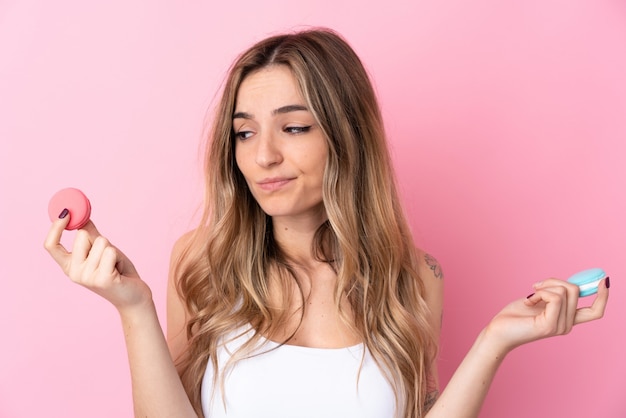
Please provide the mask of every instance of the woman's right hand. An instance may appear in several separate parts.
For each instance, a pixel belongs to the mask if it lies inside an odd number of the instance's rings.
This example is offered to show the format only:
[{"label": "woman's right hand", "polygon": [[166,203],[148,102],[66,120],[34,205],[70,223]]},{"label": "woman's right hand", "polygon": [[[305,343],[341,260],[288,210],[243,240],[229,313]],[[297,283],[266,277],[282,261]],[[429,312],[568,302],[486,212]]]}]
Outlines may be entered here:
[{"label": "woman's right hand", "polygon": [[111,302],[121,312],[152,302],[152,294],[146,283],[141,280],[135,268],[129,259],[118,249],[99,233],[94,224],[90,221],[81,229],[77,231],[71,252],[67,251],[60,241],[63,232],[69,221],[69,215],[62,219],[55,220],[52,224],[45,241],[44,247],[58,264],[66,275],[73,281],[91,290]]}]

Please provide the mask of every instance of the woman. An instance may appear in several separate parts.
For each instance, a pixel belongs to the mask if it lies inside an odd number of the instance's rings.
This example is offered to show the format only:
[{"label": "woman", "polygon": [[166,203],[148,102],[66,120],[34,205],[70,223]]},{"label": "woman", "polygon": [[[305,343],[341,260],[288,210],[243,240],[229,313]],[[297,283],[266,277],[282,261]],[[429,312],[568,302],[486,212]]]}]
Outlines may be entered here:
[{"label": "woman", "polygon": [[136,416],[271,417],[476,417],[499,364],[514,347],[540,338],[568,333],[574,325],[602,317],[608,298],[608,283],[603,283],[591,308],[577,309],[578,287],[554,278],[536,284],[534,295],[512,302],[487,325],[439,397],[435,357],[443,303],[441,269],[432,257],[415,249],[395,188],[381,117],[373,89],[361,62],[345,41],[332,31],[321,29],[268,38],[247,50],[232,66],[214,122],[207,158],[207,203],[200,227],[180,240],[174,248],[168,295],[168,339],[163,337],[149,289],[126,257],[99,234],[92,222],[77,234],[71,254],[58,243],[68,217],[54,222],[44,245],[70,278],[102,295],[116,306],[122,319],[130,362]]}]

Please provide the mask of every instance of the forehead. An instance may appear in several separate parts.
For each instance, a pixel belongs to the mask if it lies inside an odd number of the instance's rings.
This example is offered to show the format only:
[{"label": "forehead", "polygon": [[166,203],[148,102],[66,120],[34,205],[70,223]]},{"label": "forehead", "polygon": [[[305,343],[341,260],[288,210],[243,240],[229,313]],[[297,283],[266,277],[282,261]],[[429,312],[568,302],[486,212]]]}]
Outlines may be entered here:
[{"label": "forehead", "polygon": [[273,65],[253,72],[245,77],[241,84],[237,93],[235,107],[236,111],[252,111],[256,108],[260,110],[266,109],[270,111],[289,104],[299,104],[304,105],[305,101],[300,91],[297,80],[290,69],[283,65]]}]

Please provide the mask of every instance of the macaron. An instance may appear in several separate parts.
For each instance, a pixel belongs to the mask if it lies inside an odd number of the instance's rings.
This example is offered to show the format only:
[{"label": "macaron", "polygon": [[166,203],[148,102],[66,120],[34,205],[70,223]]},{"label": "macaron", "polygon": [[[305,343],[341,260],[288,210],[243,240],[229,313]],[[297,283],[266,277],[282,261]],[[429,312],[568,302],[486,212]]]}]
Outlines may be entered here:
[{"label": "macaron", "polygon": [[75,188],[66,188],[59,191],[52,196],[48,206],[48,213],[51,221],[56,220],[65,208],[69,211],[70,220],[65,229],[70,230],[79,229],[86,225],[90,218],[91,210],[91,205],[89,200],[83,192]]},{"label": "macaron", "polygon": [[568,278],[567,281],[580,287],[580,297],[590,296],[597,293],[598,288],[599,284],[602,280],[606,278],[606,273],[600,268],[594,268],[586,270],[577,273]]}]

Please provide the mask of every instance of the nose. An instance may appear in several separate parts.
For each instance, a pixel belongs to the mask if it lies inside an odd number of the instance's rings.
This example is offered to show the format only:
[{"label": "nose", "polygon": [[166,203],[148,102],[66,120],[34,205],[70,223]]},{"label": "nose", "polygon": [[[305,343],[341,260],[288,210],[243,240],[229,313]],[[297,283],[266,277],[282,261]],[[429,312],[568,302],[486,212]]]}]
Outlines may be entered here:
[{"label": "nose", "polygon": [[278,141],[271,132],[260,134],[257,143],[256,155],[255,160],[258,165],[264,167],[268,167],[279,164],[283,161],[283,158],[280,145]]}]

